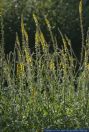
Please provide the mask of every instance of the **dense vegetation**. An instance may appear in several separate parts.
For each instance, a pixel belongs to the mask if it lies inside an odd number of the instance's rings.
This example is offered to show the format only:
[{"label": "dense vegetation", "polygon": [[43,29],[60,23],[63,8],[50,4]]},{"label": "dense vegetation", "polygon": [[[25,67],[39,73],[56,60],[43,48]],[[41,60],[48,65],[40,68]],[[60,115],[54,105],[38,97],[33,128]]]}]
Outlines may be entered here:
[{"label": "dense vegetation", "polygon": [[[89,65],[89,30],[84,35],[83,20],[83,15],[82,0],[81,1],[79,7],[79,16],[73,15],[76,19],[75,21],[73,17],[70,24],[70,20],[66,21],[70,16],[69,10],[66,9],[67,5],[66,4],[72,4],[71,8],[72,13],[72,9],[75,11],[72,7],[74,7],[72,2],[64,4],[65,3],[61,0],[59,5],[53,0],[42,1],[38,0],[38,2],[32,1],[32,3],[28,4],[29,0],[25,1],[19,1],[4,0],[0,9],[0,72],[0,130],[3,132],[41,132],[44,128],[63,129],[68,129],[89,128]],[[81,34],[78,34],[80,39],[80,43],[82,46],[80,56],[80,63],[77,59],[73,50],[71,41],[66,35],[70,35],[71,40],[75,35],[75,32],[72,33],[78,25],[76,25],[76,21],[78,22],[80,18],[79,26],[78,31],[80,29]],[[29,27],[27,23],[27,18],[31,18],[30,22],[31,22],[30,28],[36,31],[34,33],[34,47],[35,51],[31,53],[31,48],[29,48],[30,43],[29,40]],[[61,15],[60,19],[64,21],[61,26],[61,30],[59,29],[57,36],[56,35],[57,32],[55,32],[58,26],[58,22],[56,22],[55,15],[54,13],[52,17],[51,11],[55,8],[56,15],[60,8]],[[14,45],[14,47],[11,44],[11,48],[13,47],[13,52],[9,52],[6,56],[5,48],[10,46],[8,42],[9,42]],[[64,12],[67,11],[69,16],[64,15],[60,5],[63,4],[65,8]],[[7,35],[15,35],[16,33],[16,37],[11,37],[7,39]],[[51,44],[54,52],[50,52],[50,46]],[[57,38],[59,34],[61,40],[59,42]],[[15,12],[13,6],[18,7]],[[57,10],[55,4],[60,6]],[[48,9],[48,16],[44,17],[45,16]],[[13,4],[15,1],[19,6]],[[73,24],[75,25],[73,31],[72,28]],[[58,48],[61,42],[61,49]],[[43,27],[47,27],[44,32]],[[50,38],[50,43],[46,37]],[[71,25],[67,27],[65,24]],[[78,68],[76,72],[76,70],[78,64]],[[29,14],[29,17],[26,16]]]}]

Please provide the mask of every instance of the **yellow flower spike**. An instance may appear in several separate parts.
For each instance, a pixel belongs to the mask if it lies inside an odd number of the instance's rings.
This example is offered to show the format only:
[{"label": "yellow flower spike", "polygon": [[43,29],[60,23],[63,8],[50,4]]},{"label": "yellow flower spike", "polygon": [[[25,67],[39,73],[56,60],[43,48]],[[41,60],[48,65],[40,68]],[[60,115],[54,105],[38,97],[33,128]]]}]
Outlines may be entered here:
[{"label": "yellow flower spike", "polygon": [[17,66],[17,76],[19,77],[23,75],[25,69],[24,68],[24,64],[22,63],[18,63]]},{"label": "yellow flower spike", "polygon": [[42,32],[41,31],[37,17],[34,13],[33,16],[33,17],[36,24],[36,28],[35,41],[37,47],[38,45],[39,47],[40,43],[44,51],[47,47],[48,47],[46,41]]},{"label": "yellow flower spike", "polygon": [[83,0],[80,0],[79,7],[79,13],[82,14],[83,10]]},{"label": "yellow flower spike", "polygon": [[27,43],[28,43],[28,35],[25,29],[24,24],[24,19],[22,14],[21,19],[21,29],[23,37],[25,38]]},{"label": "yellow flower spike", "polygon": [[47,47],[48,47],[46,41],[42,32],[37,30],[35,36],[35,42],[37,46],[41,45],[44,51]]},{"label": "yellow flower spike", "polygon": [[49,62],[49,66],[50,70],[54,71],[55,69],[55,65],[53,60],[51,58],[50,64]]},{"label": "yellow flower spike", "polygon": [[40,32],[40,39],[42,40],[40,40],[43,50],[46,48],[47,48],[47,44],[43,34],[44,33]]},{"label": "yellow flower spike", "polygon": [[21,29],[23,35],[24,33],[24,25],[23,14],[21,17]]},{"label": "yellow flower spike", "polygon": [[45,17],[45,21],[49,29],[51,29],[51,26],[49,20],[46,18]]},{"label": "yellow flower spike", "polygon": [[40,43],[39,34],[38,29],[35,34],[35,42],[38,47]]},{"label": "yellow flower spike", "polygon": [[31,58],[30,54],[26,48],[25,48],[24,52],[25,50],[25,55],[26,61],[27,63],[31,63],[32,62],[32,58]]},{"label": "yellow flower spike", "polygon": [[39,25],[37,17],[34,13],[33,15],[33,18],[36,24],[37,27]]}]

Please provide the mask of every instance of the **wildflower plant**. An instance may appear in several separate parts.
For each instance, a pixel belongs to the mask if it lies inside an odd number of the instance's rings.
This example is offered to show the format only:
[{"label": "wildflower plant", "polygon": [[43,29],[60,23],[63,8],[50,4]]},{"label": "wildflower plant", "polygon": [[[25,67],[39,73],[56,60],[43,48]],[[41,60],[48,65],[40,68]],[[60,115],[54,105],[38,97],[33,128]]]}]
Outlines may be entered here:
[{"label": "wildflower plant", "polygon": [[[49,47],[42,32],[40,28],[40,24],[36,15],[33,13],[34,20],[36,24],[35,43],[35,57],[30,51],[28,40],[28,34],[25,28],[24,22],[24,18],[22,15],[21,20],[22,43],[21,47],[18,34],[16,34],[16,39],[14,52],[5,57],[4,48],[1,54],[2,46],[0,45],[0,65],[2,69],[0,80],[0,130],[9,132],[14,131],[29,132],[27,131],[36,132],[41,132],[45,128],[52,129],[65,129],[63,128],[70,129],[77,129],[82,127],[87,128],[89,125],[89,67],[88,60],[89,58],[89,33],[87,32],[85,51],[84,61],[82,65],[83,69],[81,70],[77,79],[77,91],[75,91],[75,87],[74,83],[76,79],[76,65],[73,51],[71,47],[71,42],[68,37],[60,32],[61,38],[63,43],[62,45],[62,49],[58,50],[58,46],[56,44],[55,38],[52,33],[50,24],[48,20],[45,20],[49,29],[52,40],[53,47],[55,47],[53,53],[49,53]],[[0,44],[4,43],[3,35],[2,36],[2,41],[0,41]],[[3,34],[3,28],[1,32]]]}]

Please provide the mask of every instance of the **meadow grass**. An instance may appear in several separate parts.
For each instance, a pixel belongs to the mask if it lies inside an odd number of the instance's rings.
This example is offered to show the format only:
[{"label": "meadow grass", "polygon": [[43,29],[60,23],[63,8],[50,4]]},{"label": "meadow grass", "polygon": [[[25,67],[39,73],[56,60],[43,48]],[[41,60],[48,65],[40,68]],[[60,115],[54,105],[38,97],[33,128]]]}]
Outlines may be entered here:
[{"label": "meadow grass", "polygon": [[[42,130],[46,128],[55,129],[68,129],[89,128],[89,65],[88,61],[89,57],[89,30],[87,33],[86,42],[86,46],[84,47],[85,53],[83,61],[81,65],[80,63],[78,77],[76,71],[77,61],[72,49],[71,45],[71,41],[64,35],[60,32],[61,37],[63,42],[62,50],[59,49],[54,36],[51,31],[51,26],[46,18],[45,21],[49,30],[50,37],[52,38],[52,44],[54,48],[53,54],[49,52],[49,46],[45,39],[45,38],[40,28],[40,25],[37,18],[34,13],[33,17],[36,24],[35,45],[35,53],[31,54],[28,43],[28,35],[24,26],[23,15],[21,19],[22,43],[22,47],[19,40],[18,33],[16,36],[16,40],[15,44],[14,53],[10,52],[6,57],[4,51],[3,24],[1,24],[1,32],[2,38],[0,42],[0,132],[39,132],[44,131]],[[77,89],[75,92],[75,82],[77,82]]]}]

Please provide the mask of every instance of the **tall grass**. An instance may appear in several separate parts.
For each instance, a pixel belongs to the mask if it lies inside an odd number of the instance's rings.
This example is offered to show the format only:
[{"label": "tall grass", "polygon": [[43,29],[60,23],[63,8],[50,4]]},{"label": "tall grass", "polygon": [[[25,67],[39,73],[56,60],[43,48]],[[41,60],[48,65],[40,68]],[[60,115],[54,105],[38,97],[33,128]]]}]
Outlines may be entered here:
[{"label": "tall grass", "polygon": [[52,53],[49,52],[49,47],[42,32],[41,31],[39,22],[37,16],[33,15],[36,24],[35,45],[35,54],[31,54],[28,43],[28,35],[25,29],[23,15],[21,20],[22,42],[22,46],[20,46],[19,38],[17,33],[16,37],[16,41],[15,46],[14,53],[10,53],[6,58],[4,54],[4,49],[3,28],[1,29],[2,34],[2,38],[0,42],[0,100],[0,131],[5,132],[42,132],[44,128],[63,129],[89,128],[89,70],[89,66],[88,62],[89,56],[89,30],[87,33],[85,52],[85,56],[83,64],[83,70],[79,74],[77,78],[77,92],[75,92],[75,85],[74,83],[76,79],[76,64],[74,65],[75,61],[73,52],[71,47],[71,43],[69,39],[60,32],[63,43],[62,49],[59,50],[54,37],[52,34],[51,29],[49,23],[47,19],[45,20],[47,25],[49,29],[49,32],[52,38],[52,43],[54,48],[54,52]]}]

